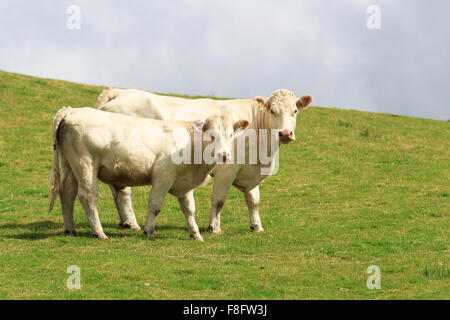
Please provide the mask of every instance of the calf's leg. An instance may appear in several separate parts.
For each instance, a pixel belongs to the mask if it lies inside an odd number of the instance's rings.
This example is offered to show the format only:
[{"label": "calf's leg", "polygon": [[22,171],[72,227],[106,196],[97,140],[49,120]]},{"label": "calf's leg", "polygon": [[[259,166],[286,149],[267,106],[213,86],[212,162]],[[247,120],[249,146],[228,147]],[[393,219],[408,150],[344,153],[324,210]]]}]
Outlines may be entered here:
[{"label": "calf's leg", "polygon": [[62,211],[64,223],[65,234],[77,236],[75,229],[75,224],[73,216],[74,204],[75,199],[77,195],[78,190],[78,186],[77,181],[68,162],[63,159],[61,169],[62,167],[62,177],[59,192]]},{"label": "calf's leg", "polygon": [[168,181],[164,182],[161,181],[160,183],[152,183],[152,188],[150,193],[148,209],[148,214],[145,225],[144,230],[144,234],[149,238],[154,240],[155,221],[157,216],[161,210],[165,197],[169,190],[172,184],[171,181],[169,183]]},{"label": "calf's leg", "polygon": [[186,218],[187,225],[190,235],[194,240],[203,242],[203,238],[200,234],[199,229],[194,217],[195,211],[195,203],[193,194],[193,190],[182,196],[178,197],[178,200],[180,207]]},{"label": "calf's leg", "polygon": [[97,204],[98,190],[98,182],[97,178],[98,170],[96,166],[91,159],[83,159],[81,163],[70,164],[77,179],[78,185],[78,196],[84,210],[92,231],[93,235],[101,239],[107,239],[107,237],[104,233],[101,223],[99,219]]},{"label": "calf's leg", "polygon": [[258,210],[259,203],[260,201],[260,197],[259,186],[258,186],[253,189],[248,191],[246,189],[244,192],[245,198],[249,212],[250,221],[250,225],[251,229],[255,232],[263,232],[264,230],[262,226]]},{"label": "calf's leg", "polygon": [[135,214],[133,210],[132,203],[132,187],[127,187],[123,188],[110,185],[110,188],[112,192],[117,210],[119,215],[120,221],[119,226],[137,231],[141,230],[141,229],[136,220]]},{"label": "calf's leg", "polygon": [[222,174],[222,172],[217,172],[214,178],[214,182],[211,197],[211,213],[209,225],[208,229],[214,234],[221,234],[220,220],[220,216],[221,210],[226,200],[229,191],[234,180],[235,175],[226,174]]}]

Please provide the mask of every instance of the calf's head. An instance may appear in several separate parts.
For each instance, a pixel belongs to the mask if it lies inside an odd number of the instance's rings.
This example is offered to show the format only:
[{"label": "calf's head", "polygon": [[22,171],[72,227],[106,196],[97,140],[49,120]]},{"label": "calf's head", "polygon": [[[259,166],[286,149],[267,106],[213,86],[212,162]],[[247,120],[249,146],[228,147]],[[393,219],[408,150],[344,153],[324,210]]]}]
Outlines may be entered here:
[{"label": "calf's head", "polygon": [[254,98],[261,108],[264,108],[265,113],[264,122],[264,128],[266,129],[279,131],[279,135],[280,143],[286,144],[295,140],[295,132],[297,116],[299,111],[308,107],[312,101],[312,96],[306,95],[297,100],[296,96],[291,92],[285,89],[281,89],[274,92],[269,98],[259,97]]},{"label": "calf's head", "polygon": [[[249,122],[246,120],[241,120],[234,122],[227,116],[221,115],[219,116],[212,116],[206,119],[202,126],[203,146],[205,162],[209,163],[216,162],[222,163],[231,158],[231,154],[233,142],[233,139],[249,126]],[[209,161],[205,158],[208,157]]]}]

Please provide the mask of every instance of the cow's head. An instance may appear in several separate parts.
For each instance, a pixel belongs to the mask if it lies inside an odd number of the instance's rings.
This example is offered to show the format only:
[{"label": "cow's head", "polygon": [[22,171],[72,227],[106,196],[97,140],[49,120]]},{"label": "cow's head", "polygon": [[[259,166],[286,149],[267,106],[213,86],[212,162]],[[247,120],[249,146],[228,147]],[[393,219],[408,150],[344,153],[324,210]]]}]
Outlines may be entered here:
[{"label": "cow's head", "polygon": [[209,116],[202,125],[203,145],[204,157],[209,156],[211,160],[206,163],[217,162],[221,163],[231,159],[232,144],[233,138],[237,137],[244,130],[249,126],[249,122],[246,120],[240,120],[234,123],[229,116],[223,115]]},{"label": "cow's head", "polygon": [[264,109],[265,113],[265,128],[272,130],[279,130],[279,135],[280,143],[286,144],[295,140],[295,132],[297,115],[299,111],[308,107],[312,101],[312,96],[306,95],[299,99],[291,92],[285,89],[281,89],[274,92],[269,98],[259,97],[254,98],[260,107]]}]

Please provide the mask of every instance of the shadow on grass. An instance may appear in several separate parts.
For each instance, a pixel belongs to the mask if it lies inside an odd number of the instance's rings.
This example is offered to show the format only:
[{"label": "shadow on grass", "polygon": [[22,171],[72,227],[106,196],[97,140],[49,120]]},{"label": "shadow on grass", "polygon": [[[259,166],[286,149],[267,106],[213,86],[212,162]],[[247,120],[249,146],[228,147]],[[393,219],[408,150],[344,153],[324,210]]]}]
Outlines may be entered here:
[{"label": "shadow on grass", "polygon": [[49,229],[54,229],[62,226],[60,225],[62,224],[51,221],[46,220],[48,221],[40,221],[28,223],[14,223],[0,224],[0,229],[19,229],[17,228],[30,230]]},{"label": "shadow on grass", "polygon": [[[16,234],[8,234],[3,236],[3,238],[26,240],[40,240],[53,237],[57,237],[65,235],[63,225],[64,224],[46,220],[48,221],[40,221],[28,223],[9,223],[0,225],[0,230],[5,229],[22,231]],[[137,235],[141,235],[144,239],[143,231],[132,231],[128,229],[121,228],[118,224],[110,223],[103,223],[102,225],[108,237],[113,238],[135,238]],[[173,230],[178,230],[181,232],[187,232],[187,227],[165,225],[156,226],[155,230],[158,234],[158,238],[168,238],[164,236],[164,231]],[[91,228],[87,222],[76,224],[76,227],[79,237],[92,237],[91,232],[86,230]],[[207,231],[207,228],[200,228],[202,233]],[[27,232],[23,232],[24,229]]]},{"label": "shadow on grass", "polygon": [[8,234],[3,237],[5,238],[35,240],[45,239],[49,237],[61,235],[61,224],[50,221],[36,221],[38,222],[24,223],[9,223],[0,225],[0,230],[6,229],[13,230],[26,230],[26,232],[21,232],[17,234]]}]

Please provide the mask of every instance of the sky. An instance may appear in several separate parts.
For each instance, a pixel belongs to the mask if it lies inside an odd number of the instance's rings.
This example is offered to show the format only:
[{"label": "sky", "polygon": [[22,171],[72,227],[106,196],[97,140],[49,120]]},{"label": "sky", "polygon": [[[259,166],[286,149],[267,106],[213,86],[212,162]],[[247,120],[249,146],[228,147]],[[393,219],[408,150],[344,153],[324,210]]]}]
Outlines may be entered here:
[{"label": "sky", "polygon": [[[279,1],[227,0],[116,1],[110,0],[83,1],[79,0],[1,0],[0,5],[0,70],[112,87],[144,89],[155,92],[242,98],[268,95],[280,88],[290,89],[299,97],[306,94],[314,95],[314,105],[388,113],[443,120],[450,120],[450,1],[446,0],[339,0],[283,0]],[[79,9],[79,21],[75,12],[67,10],[74,5]],[[367,10],[375,4],[378,11]]]}]

